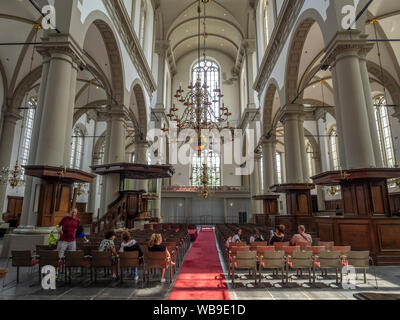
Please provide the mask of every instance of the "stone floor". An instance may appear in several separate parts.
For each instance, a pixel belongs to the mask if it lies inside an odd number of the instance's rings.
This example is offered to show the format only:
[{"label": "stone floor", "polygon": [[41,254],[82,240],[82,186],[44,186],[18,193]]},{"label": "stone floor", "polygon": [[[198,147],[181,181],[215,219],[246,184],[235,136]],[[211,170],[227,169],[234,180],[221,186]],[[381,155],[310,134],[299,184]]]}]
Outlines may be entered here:
[{"label": "stone floor", "polygon": [[[335,300],[354,299],[353,294],[363,292],[392,293],[400,294],[400,267],[375,267],[378,289],[375,288],[376,284],[373,268],[370,269],[367,275],[367,283],[363,284],[363,275],[359,273],[356,290],[347,290],[335,285],[335,274],[329,274],[328,278],[320,278],[319,273],[315,284],[309,285],[307,277],[289,280],[289,285],[281,286],[279,277],[273,278],[270,271],[264,273],[261,284],[254,285],[254,279],[245,271],[239,273],[234,285],[228,277],[224,262],[223,267],[232,299],[249,300],[276,300],[280,299],[301,300]],[[165,283],[161,284],[159,274],[155,275],[150,284],[146,284],[142,287],[140,282],[136,284],[133,279],[126,279],[123,284],[100,277],[97,284],[91,283],[89,275],[82,278],[76,274],[71,285],[67,285],[59,280],[56,290],[43,290],[38,282],[37,266],[31,274],[29,268],[21,268],[20,283],[17,287],[15,282],[16,276],[16,269],[8,266],[9,272],[5,280],[5,288],[0,287],[0,300],[138,300],[142,299],[161,300],[167,299],[174,284]],[[7,261],[3,258],[0,262],[0,268],[6,267]],[[295,277],[295,272],[290,274]],[[4,285],[2,279],[0,285]]]}]

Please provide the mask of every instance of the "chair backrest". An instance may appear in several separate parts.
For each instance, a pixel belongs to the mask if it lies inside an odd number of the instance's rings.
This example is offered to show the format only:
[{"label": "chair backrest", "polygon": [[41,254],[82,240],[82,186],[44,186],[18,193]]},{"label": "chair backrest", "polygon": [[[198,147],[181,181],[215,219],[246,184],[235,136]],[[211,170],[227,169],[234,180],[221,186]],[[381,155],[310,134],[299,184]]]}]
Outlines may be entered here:
[{"label": "chair backrest", "polygon": [[254,251],[238,251],[234,263],[235,261],[235,268],[256,268],[257,264],[257,253]]},{"label": "chair backrest", "polygon": [[361,268],[367,268],[369,267],[370,259],[370,251],[350,251],[347,257],[347,260],[350,266]]},{"label": "chair backrest", "polygon": [[284,251],[286,256],[290,256],[292,255],[294,251],[300,251],[300,246],[284,246],[279,249]]},{"label": "chair backrest", "polygon": [[262,242],[254,242],[250,244],[252,247],[255,246],[268,246],[268,242],[264,241]]},{"label": "chair backrest", "polygon": [[331,250],[334,245],[334,242],[332,241],[327,242],[321,241],[319,241],[318,244],[318,246],[325,246],[326,250]]},{"label": "chair backrest", "polygon": [[8,272],[8,269],[0,269],[0,279],[4,279],[6,276]]},{"label": "chair backrest", "polygon": [[91,254],[92,256],[92,263],[91,263],[93,267],[111,267],[112,265],[112,255],[111,251],[98,251],[92,250]]},{"label": "chair backrest", "polygon": [[41,250],[38,252],[39,258],[39,265],[41,266],[50,265],[56,267],[58,267],[59,259],[59,255],[58,251]]},{"label": "chair backrest", "polygon": [[51,246],[47,245],[36,245],[36,253],[40,252],[38,251],[52,250],[53,248]]},{"label": "chair backrest", "polygon": [[250,249],[250,247],[248,246],[238,246],[236,247],[232,247],[230,250],[231,255],[237,255],[235,254],[239,251],[249,251]]},{"label": "chair backrest", "polygon": [[140,266],[139,252],[137,251],[132,251],[130,252],[124,252],[119,254],[119,259],[120,267],[136,267]]},{"label": "chair backrest", "polygon": [[229,246],[230,248],[233,247],[247,246],[248,245],[244,242],[229,242]]},{"label": "chair backrest", "polygon": [[24,267],[24,266],[28,267],[32,266],[32,255],[30,250],[23,250],[19,251],[13,251],[11,252],[12,256],[12,266],[17,267]]},{"label": "chair backrest", "polygon": [[277,251],[265,251],[262,258],[261,262],[264,264],[264,268],[280,268],[284,267],[285,261],[284,257],[285,253],[282,249]]},{"label": "chair backrest", "polygon": [[311,268],[313,265],[313,252],[311,251],[293,251],[293,253],[290,260],[292,263],[292,267],[295,268]]},{"label": "chair backrest", "polygon": [[153,252],[149,251],[145,256],[145,259],[147,264],[149,268],[167,268],[168,266],[167,252]]},{"label": "chair backrest", "polygon": [[252,251],[256,251],[258,256],[263,254],[264,251],[275,251],[275,247],[273,246],[254,246],[256,247],[251,247],[250,250]]},{"label": "chair backrest", "polygon": [[351,246],[334,246],[330,249],[333,251],[340,251],[341,254],[347,256],[351,250]]},{"label": "chair backrest", "polygon": [[319,260],[321,269],[322,268],[341,268],[341,262],[340,258],[341,254],[340,251],[321,251],[319,255]]},{"label": "chair backrest", "polygon": [[311,251],[313,255],[319,255],[321,251],[325,251],[326,249],[326,247],[324,246],[307,246],[306,249],[306,251]]},{"label": "chair backrest", "polygon": [[275,242],[274,245],[276,248],[280,248],[285,246],[289,246],[291,244],[288,242]]},{"label": "chair backrest", "polygon": [[83,250],[81,251],[66,251],[65,254],[65,265],[68,267],[81,267],[85,266],[84,252]]}]

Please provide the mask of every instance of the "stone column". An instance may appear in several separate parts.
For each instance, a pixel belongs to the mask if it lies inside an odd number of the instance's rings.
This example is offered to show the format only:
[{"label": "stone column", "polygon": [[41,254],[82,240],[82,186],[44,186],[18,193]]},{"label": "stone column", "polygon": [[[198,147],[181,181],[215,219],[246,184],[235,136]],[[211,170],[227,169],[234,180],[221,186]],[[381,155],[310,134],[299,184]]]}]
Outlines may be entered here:
[{"label": "stone column", "polygon": [[276,149],[276,142],[275,138],[270,140],[265,140],[262,145],[263,157],[263,175],[264,175],[263,179],[264,185],[263,187],[264,193],[269,193],[271,186],[276,184],[278,182],[275,178],[276,172],[275,167],[276,169],[276,155],[275,157]]},{"label": "stone column", "polygon": [[[96,205],[97,188],[98,182],[98,176],[96,176],[90,184],[89,191],[88,211],[89,212],[93,213],[93,218],[97,218]],[[99,165],[101,161],[101,157],[99,155],[95,155],[93,156],[92,165],[94,166]]]},{"label": "stone column", "polygon": [[70,90],[69,105],[71,109],[68,113],[66,118],[65,147],[64,162],[64,166],[69,167],[70,167],[71,163],[71,143],[73,131],[73,119],[75,103],[76,90],[77,76],[77,68],[73,68],[71,73]]},{"label": "stone column", "polygon": [[350,40],[346,41],[341,40],[340,42],[334,42],[332,47],[327,50],[328,54],[329,63],[336,72],[336,80],[334,80],[334,89],[340,102],[337,106],[338,114],[340,111],[340,119],[342,134],[338,137],[343,140],[340,146],[345,150],[346,164],[345,169],[370,168],[376,166],[374,151],[368,115],[366,108],[366,103],[359,56],[360,44]]},{"label": "stone column", "polygon": [[[301,150],[304,143],[304,136],[300,137],[299,121],[299,117],[303,110],[303,106],[297,105],[286,105],[283,109],[283,116],[282,120],[284,124],[284,134],[285,152],[286,174],[286,183],[304,183],[303,167],[303,163],[307,160],[303,158],[306,153]],[[303,145],[301,142],[303,139]]]},{"label": "stone column", "polygon": [[[113,105],[109,107],[111,116],[110,136],[109,140],[108,157],[108,163],[111,164],[117,163],[121,163],[125,162],[126,133],[125,122],[125,111],[124,106]],[[119,197],[120,185],[120,174],[108,174],[106,177],[106,198],[106,206],[105,208],[107,212],[107,206],[114,201]]]},{"label": "stone column", "polygon": [[156,40],[154,52],[158,55],[158,67],[157,90],[156,94],[157,96],[155,109],[165,109],[164,103],[165,77],[165,66],[167,51],[170,47],[170,40]]},{"label": "stone column", "polygon": [[[298,119],[299,139],[301,155],[300,159],[302,163],[303,178],[303,182],[308,182],[309,180],[309,171],[307,157],[305,144],[304,125],[304,115],[300,113]],[[310,170],[311,172],[311,167]]]},{"label": "stone column", "polygon": [[[320,185],[316,185],[317,193],[318,207],[319,211],[324,211],[325,209],[325,196],[324,187]],[[314,151],[312,158],[314,162],[315,170],[315,174],[319,174],[322,172],[321,167],[321,157],[319,153],[317,153]]]},{"label": "stone column", "polygon": [[[107,177],[103,175],[101,179],[102,183],[101,195],[100,204],[100,212],[99,217],[103,216],[107,211],[107,207],[110,203],[107,203]],[[104,159],[104,164],[109,164],[109,158],[111,138],[111,128],[112,124],[111,119],[110,117],[106,122],[107,123],[105,137]]]},{"label": "stone column", "polygon": [[255,77],[254,76],[254,65],[253,60],[255,52],[255,40],[251,39],[244,39],[242,42],[242,46],[244,47],[246,56],[247,84],[247,108],[252,109],[256,108],[253,86]]},{"label": "stone column", "polygon": [[[148,164],[148,160],[147,156],[149,145],[150,144],[146,141],[137,141],[135,145],[136,146],[135,151],[135,159],[134,163],[137,164]],[[148,191],[148,180],[137,180],[135,186],[136,184],[136,190],[143,190]]]},{"label": "stone column", "polygon": [[[73,61],[71,56],[62,51],[63,50],[50,50],[50,62],[46,92],[44,97],[43,112],[40,131],[37,148],[36,160],[36,164],[56,166],[64,166],[65,157],[65,150],[67,123],[71,113],[73,113],[73,107],[70,105],[71,101],[71,79],[74,72],[73,70],[76,66]],[[73,91],[76,91],[74,86]]]},{"label": "stone column", "polygon": [[[11,112],[6,112],[2,129],[2,133],[0,143],[0,168],[7,168],[12,169],[11,159],[16,125],[17,121],[22,120],[21,116],[15,113]],[[4,185],[0,185],[0,202],[2,211],[1,211],[0,215],[6,211],[5,204],[7,189],[8,184]],[[0,223],[2,220],[2,216],[0,216]],[[23,134],[23,132],[20,133]]]},{"label": "stone column", "polygon": [[[261,155],[255,154],[254,157],[254,170],[250,177],[250,189],[251,197],[261,194],[260,189],[261,185],[260,180],[260,171],[261,159]],[[251,214],[248,218],[248,221],[251,222],[253,214],[259,214],[263,212],[262,207],[262,201],[256,200],[251,200],[252,206],[252,210]]]},{"label": "stone column", "polygon": [[359,51],[360,59],[360,70],[363,84],[363,88],[365,97],[366,105],[366,109],[368,117],[371,136],[374,152],[375,161],[378,168],[383,168],[384,166],[379,140],[378,131],[377,125],[374,113],[374,103],[372,97],[371,89],[367,65],[366,57],[369,51],[373,48],[373,44],[368,45],[370,46],[366,46]]}]

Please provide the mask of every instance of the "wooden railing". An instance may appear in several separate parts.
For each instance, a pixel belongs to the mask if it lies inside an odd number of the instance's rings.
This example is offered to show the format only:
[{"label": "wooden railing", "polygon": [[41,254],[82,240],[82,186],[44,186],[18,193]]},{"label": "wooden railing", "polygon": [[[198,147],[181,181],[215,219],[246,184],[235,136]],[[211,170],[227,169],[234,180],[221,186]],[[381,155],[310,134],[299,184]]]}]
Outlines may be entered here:
[{"label": "wooden railing", "polygon": [[108,212],[98,220],[91,225],[91,234],[96,234],[102,232],[106,232],[115,228],[118,222],[126,220],[126,204],[127,196],[121,193],[120,197],[113,202],[108,206]]}]

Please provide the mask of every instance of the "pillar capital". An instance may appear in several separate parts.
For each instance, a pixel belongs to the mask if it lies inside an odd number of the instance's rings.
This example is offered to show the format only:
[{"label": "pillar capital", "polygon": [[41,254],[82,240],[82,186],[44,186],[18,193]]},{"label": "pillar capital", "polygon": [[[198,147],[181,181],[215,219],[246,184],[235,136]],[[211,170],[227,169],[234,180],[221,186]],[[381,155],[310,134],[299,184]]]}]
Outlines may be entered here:
[{"label": "pillar capital", "polygon": [[159,55],[166,55],[167,53],[167,52],[171,46],[171,41],[169,40],[156,40],[155,43],[154,52]]},{"label": "pillar capital", "polygon": [[4,121],[9,122],[15,125],[17,121],[21,120],[24,118],[19,114],[11,111],[7,111],[4,116]]},{"label": "pillar capital", "polygon": [[35,47],[38,53],[42,55],[44,59],[64,59],[72,64],[74,68],[81,65],[84,60],[81,50],[70,37],[69,35],[61,34],[52,34],[45,37],[40,45]]},{"label": "pillar capital", "polygon": [[241,43],[241,45],[244,50],[244,51],[246,54],[247,55],[254,53],[256,50],[256,40],[254,39],[243,39]]},{"label": "pillar capital", "polygon": [[290,120],[301,120],[304,115],[304,106],[302,105],[293,104],[289,104],[282,107],[284,108],[281,109],[282,119],[283,121]]}]

